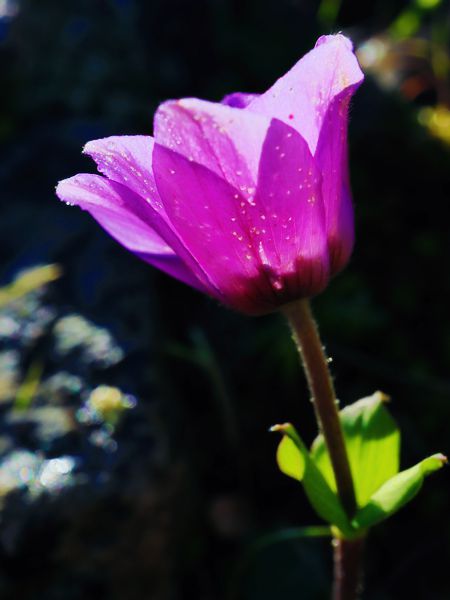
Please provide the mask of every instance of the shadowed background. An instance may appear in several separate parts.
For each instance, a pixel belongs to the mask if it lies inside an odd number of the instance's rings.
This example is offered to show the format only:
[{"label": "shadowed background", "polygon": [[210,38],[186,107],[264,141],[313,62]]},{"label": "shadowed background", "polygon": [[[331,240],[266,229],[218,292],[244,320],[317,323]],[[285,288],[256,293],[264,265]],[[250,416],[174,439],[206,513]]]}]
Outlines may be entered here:
[{"label": "shadowed background", "polygon": [[[0,217],[1,285],[8,285],[23,269],[57,263],[62,270],[33,271],[31,291],[0,303],[0,598],[43,600],[144,600],[263,600],[276,597],[327,598],[332,564],[328,540],[276,541],[280,529],[318,523],[298,485],[277,472],[274,456],[277,441],[267,430],[273,423],[292,420],[309,443],[316,432],[304,381],[286,325],[279,316],[250,319],[231,312],[137,260],[106,235],[87,214],[56,201],[55,182],[78,172],[95,172],[94,164],[80,153],[85,141],[110,135],[151,133],[153,111],[164,99],[193,96],[215,100],[232,91],[262,92],[312,47],[318,35],[341,30],[354,39],[367,79],[352,103],[350,127],[351,171],[356,212],[357,244],[350,265],[314,303],[343,405],[380,389],[392,396],[391,409],[403,432],[402,467],[437,451],[449,452],[450,412],[449,223],[450,155],[449,6],[438,0],[356,2],[289,0],[77,0],[67,4],[53,0],[0,0]],[[450,597],[449,475],[445,470],[427,481],[421,494],[405,510],[371,533],[367,555],[367,600]],[[251,544],[267,533],[274,534],[271,544]]]}]

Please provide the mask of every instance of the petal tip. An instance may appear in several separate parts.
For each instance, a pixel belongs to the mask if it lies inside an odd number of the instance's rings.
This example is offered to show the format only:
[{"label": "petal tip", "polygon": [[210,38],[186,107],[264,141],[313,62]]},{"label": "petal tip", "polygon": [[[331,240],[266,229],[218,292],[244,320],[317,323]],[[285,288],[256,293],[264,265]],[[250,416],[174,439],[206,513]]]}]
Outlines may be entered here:
[{"label": "petal tip", "polygon": [[94,154],[99,152],[98,143],[100,141],[104,141],[102,140],[90,140],[84,145],[82,150],[82,154],[86,155],[91,156]]},{"label": "petal tip", "polygon": [[72,197],[71,190],[72,185],[77,183],[77,176],[72,176],[74,177],[67,178],[59,181],[55,187],[55,193],[58,199],[63,202],[67,205],[72,206],[75,204]]},{"label": "petal tip", "polygon": [[348,51],[353,51],[353,42],[347,37],[340,33],[329,35],[323,35],[319,37],[314,47],[318,47],[325,44],[340,42]]}]

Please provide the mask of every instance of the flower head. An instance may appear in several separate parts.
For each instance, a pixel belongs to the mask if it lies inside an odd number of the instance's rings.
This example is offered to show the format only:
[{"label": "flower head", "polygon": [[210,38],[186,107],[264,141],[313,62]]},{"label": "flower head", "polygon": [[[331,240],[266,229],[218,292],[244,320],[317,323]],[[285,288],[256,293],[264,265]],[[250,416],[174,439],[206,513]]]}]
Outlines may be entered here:
[{"label": "flower head", "polygon": [[349,100],[363,78],[349,40],[340,34],[320,38],[315,47],[265,93],[258,95],[235,93],[216,103],[190,98],[162,103],[155,115],[153,136],[122,136],[90,141],[83,150],[95,160],[102,175],[82,174],[60,182],[57,188],[59,198],[86,210],[116,239],[129,250],[156,267],[234,308],[251,315],[269,312],[288,302],[317,294],[325,288],[330,278],[347,264],[353,245],[353,218],[347,166],[347,125]]}]

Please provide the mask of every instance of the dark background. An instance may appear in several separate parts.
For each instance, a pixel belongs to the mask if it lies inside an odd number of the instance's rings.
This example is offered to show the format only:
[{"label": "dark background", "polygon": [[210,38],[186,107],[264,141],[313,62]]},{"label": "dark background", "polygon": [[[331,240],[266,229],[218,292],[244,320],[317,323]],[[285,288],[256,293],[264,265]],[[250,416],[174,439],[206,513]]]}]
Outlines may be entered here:
[{"label": "dark background", "polygon": [[[86,141],[110,135],[151,132],[153,111],[164,99],[191,96],[217,100],[233,90],[261,92],[311,48],[320,34],[343,30],[359,46],[368,77],[352,103],[350,128],[351,169],[356,215],[357,243],[349,266],[314,303],[343,405],[380,389],[392,396],[391,409],[403,432],[402,467],[437,451],[448,453],[450,436],[449,199],[450,180],[449,9],[443,1],[263,0],[73,0],[0,1],[0,225],[1,281],[8,284],[22,268],[56,262],[63,268],[63,277],[32,298],[0,312],[19,326],[15,336],[0,332],[0,387],[12,380],[11,390],[1,393],[0,457],[3,465],[14,463],[13,484],[4,485],[0,465],[0,597],[33,600],[113,600],[327,598],[332,558],[327,539],[278,542],[255,551],[252,541],[284,528],[318,523],[299,486],[278,473],[274,457],[277,440],[266,431],[271,424],[292,419],[309,443],[316,433],[304,381],[286,325],[279,316],[250,319],[231,312],[135,259],[105,234],[84,212],[59,204],[53,192],[57,181],[81,171],[94,172],[94,165],[79,152]],[[371,532],[366,559],[366,599],[450,598],[450,478],[446,469],[428,480],[419,496],[399,514]],[[81,350],[62,356],[55,347],[55,323],[73,313],[110,332],[125,358],[103,362],[83,358]],[[114,385],[138,400],[113,428],[99,419],[86,425],[77,412],[97,384]],[[33,493],[33,477],[24,477],[24,451],[47,461],[66,455],[76,459],[76,468],[59,487]],[[42,367],[37,388],[25,410],[17,412],[17,387],[37,361]],[[369,58],[381,44],[386,54],[379,61]],[[78,377],[78,384],[68,393],[70,375]],[[73,420],[59,427],[55,415]]]}]

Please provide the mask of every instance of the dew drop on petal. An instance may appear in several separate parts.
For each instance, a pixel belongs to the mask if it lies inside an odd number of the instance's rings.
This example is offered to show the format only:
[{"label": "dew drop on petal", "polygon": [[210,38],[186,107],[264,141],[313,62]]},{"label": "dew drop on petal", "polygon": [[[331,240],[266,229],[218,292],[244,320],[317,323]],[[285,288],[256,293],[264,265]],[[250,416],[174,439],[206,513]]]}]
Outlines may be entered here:
[{"label": "dew drop on petal", "polygon": [[281,280],[282,279],[276,278],[271,282],[274,289],[278,291],[281,291],[283,288],[283,284]]}]

